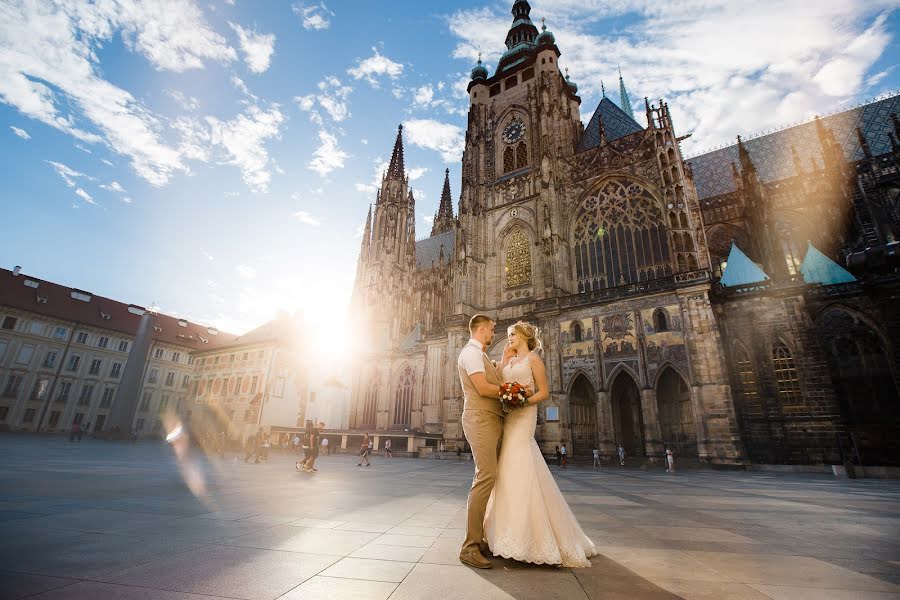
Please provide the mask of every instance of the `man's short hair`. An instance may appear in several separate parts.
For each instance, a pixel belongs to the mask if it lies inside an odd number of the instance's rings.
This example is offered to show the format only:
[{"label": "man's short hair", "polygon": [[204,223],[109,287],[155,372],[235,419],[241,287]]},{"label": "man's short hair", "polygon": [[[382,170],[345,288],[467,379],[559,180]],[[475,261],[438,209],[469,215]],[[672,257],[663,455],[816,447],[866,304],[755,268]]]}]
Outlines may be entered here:
[{"label": "man's short hair", "polygon": [[470,319],[469,323],[469,327],[470,335],[474,335],[478,328],[484,323],[494,321],[489,316],[482,314],[476,314]]}]

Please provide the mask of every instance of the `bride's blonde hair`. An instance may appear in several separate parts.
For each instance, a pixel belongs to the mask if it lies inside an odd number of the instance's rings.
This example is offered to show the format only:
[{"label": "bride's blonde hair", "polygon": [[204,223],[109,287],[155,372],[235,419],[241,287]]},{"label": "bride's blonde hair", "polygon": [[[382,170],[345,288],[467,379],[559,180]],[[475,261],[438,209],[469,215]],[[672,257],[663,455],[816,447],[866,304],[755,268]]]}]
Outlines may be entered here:
[{"label": "bride's blonde hair", "polygon": [[524,321],[519,321],[511,326],[516,332],[518,336],[526,341],[528,349],[532,351],[542,349],[542,343],[538,337],[539,332],[537,328],[533,325]]}]

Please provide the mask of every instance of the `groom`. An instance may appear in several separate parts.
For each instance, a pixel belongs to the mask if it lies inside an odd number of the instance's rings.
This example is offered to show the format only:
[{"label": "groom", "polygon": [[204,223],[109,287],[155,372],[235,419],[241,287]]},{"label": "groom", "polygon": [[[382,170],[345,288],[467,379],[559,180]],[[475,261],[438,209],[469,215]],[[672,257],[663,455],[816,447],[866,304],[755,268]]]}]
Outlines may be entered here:
[{"label": "groom", "polygon": [[503,413],[499,400],[501,383],[495,366],[484,351],[493,342],[495,322],[485,315],[477,314],[469,321],[470,339],[459,355],[458,368],[464,395],[464,407],[462,415],[462,423],[465,436],[471,448],[475,466],[475,474],[467,503],[467,520],[466,537],[461,549],[459,558],[462,563],[472,567],[486,569],[491,568],[491,564],[483,555],[480,548],[483,542],[483,528],[486,506],[496,480],[499,448],[503,427]]}]

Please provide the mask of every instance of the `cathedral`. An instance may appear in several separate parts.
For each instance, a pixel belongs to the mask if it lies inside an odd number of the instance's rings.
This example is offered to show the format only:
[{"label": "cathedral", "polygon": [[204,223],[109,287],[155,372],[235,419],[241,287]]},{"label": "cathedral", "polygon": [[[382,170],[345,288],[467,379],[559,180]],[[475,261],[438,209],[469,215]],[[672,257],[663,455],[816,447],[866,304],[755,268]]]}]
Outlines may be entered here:
[{"label": "cathedral", "polygon": [[644,100],[645,125],[638,123],[621,76],[618,104],[604,94],[586,127],[581,123],[578,87],[557,65],[561,53],[551,32],[532,23],[528,1],[516,0],[506,48],[492,75],[479,59],[468,84],[469,108],[458,206],[454,209],[448,171],[430,236],[416,239],[414,198],[405,169],[402,126],[363,232],[352,304],[373,350],[352,381],[350,428],[384,436],[404,431],[418,453],[466,446],[460,421],[463,401],[455,360],[468,339],[467,320],[477,312],[496,319],[498,334],[488,355],[499,360],[508,326],[521,318],[539,326],[551,397],[540,405],[536,438],[546,454],[564,442],[575,457],[588,457],[595,448],[608,460],[620,444],[632,460],[653,462],[670,449],[683,461],[725,464],[900,464],[900,404],[897,399],[900,322],[897,236],[900,231],[900,97],[895,96],[826,117],[686,160],[666,102]]}]

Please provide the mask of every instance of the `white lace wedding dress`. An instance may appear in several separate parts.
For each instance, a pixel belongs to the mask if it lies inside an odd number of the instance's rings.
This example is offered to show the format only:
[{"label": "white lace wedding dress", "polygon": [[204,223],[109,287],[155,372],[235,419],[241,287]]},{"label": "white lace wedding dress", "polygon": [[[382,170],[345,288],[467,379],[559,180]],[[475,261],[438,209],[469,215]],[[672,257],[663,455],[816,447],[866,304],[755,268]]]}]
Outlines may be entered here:
[{"label": "white lace wedding dress", "polygon": [[[506,414],[496,483],[488,503],[485,518],[485,538],[493,555],[530,563],[560,565],[567,567],[591,567],[588,557],[597,555],[596,547],[584,533],[560,491],[534,438],[536,424],[537,404]],[[504,381],[534,386],[534,378],[526,356],[505,367],[502,374]]]}]

